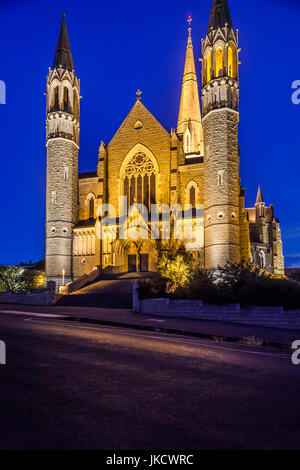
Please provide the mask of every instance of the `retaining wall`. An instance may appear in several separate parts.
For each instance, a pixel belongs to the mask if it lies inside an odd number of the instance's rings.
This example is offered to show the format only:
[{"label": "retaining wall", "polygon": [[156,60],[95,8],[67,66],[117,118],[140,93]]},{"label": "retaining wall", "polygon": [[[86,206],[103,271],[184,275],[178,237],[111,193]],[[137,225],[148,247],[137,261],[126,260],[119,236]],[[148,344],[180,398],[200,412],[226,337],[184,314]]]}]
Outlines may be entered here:
[{"label": "retaining wall", "polygon": [[137,285],[135,285],[133,291],[133,310],[143,314],[179,318],[206,320],[253,325],[289,329],[300,329],[300,310],[285,310],[281,307],[247,306],[240,306],[240,304],[226,305],[222,306],[205,304],[201,301],[193,300],[172,300],[165,298],[138,300]]},{"label": "retaining wall", "polygon": [[0,292],[0,303],[16,304],[31,305],[51,305],[55,304],[56,300],[55,287],[55,281],[48,281],[46,290],[42,292],[36,292],[32,293],[28,292],[15,293],[9,292]]}]

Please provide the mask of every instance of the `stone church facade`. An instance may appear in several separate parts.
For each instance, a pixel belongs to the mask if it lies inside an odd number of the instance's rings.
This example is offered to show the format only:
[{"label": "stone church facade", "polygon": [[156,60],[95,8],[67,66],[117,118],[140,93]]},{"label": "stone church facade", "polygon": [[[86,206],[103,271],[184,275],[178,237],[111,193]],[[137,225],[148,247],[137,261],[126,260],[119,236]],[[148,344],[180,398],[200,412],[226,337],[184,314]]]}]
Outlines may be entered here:
[{"label": "stone church facade", "polygon": [[[97,168],[89,173],[78,173],[79,132],[80,128],[80,83],[75,72],[64,15],[53,64],[47,78],[47,180],[46,203],[46,272],[48,280],[55,280],[58,286],[90,272],[97,266],[115,272],[140,271],[156,271],[156,239],[168,238],[163,231],[169,207],[173,207],[170,217],[170,237],[174,236],[174,214],[179,217],[179,224],[184,228],[183,239],[187,248],[193,250],[195,263],[206,269],[216,269],[230,261],[251,260],[270,272],[280,275],[285,273],[279,220],[275,218],[273,205],[266,207],[259,187],[255,208],[245,208],[243,188],[240,183],[238,134],[239,112],[239,58],[238,33],[233,27],[227,1],[213,0],[207,35],[202,42],[202,79],[201,83],[202,111],[200,107],[199,88],[194,59],[190,20],[177,129],[168,132],[142,103],[141,92],[137,92],[136,102],[110,142],[106,145],[102,141],[99,149]],[[190,232],[197,243],[192,244],[185,237]],[[153,204],[157,205],[157,217],[152,219]],[[142,214],[140,204],[147,210]],[[111,213],[108,204],[115,209]]]}]

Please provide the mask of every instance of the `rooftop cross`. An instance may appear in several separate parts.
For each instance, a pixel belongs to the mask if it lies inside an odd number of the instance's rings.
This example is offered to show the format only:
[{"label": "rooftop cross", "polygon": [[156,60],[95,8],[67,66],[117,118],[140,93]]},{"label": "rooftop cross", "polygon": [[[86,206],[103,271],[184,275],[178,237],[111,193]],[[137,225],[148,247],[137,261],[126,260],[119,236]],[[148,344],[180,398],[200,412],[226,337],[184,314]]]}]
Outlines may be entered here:
[{"label": "rooftop cross", "polygon": [[138,89],[136,93],[137,97],[137,100],[140,101],[141,99],[141,97],[142,91]]},{"label": "rooftop cross", "polygon": [[189,26],[188,31],[189,35],[188,44],[191,45],[191,24],[192,20],[191,16],[189,16],[187,22],[188,20]]}]

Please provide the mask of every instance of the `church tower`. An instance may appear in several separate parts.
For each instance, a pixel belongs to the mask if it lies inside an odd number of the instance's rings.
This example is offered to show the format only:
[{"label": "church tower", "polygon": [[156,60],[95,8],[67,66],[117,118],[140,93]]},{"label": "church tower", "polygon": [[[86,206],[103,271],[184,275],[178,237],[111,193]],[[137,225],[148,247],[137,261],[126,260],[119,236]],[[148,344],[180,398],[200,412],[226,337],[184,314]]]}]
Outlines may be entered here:
[{"label": "church tower", "polygon": [[72,246],[73,228],[78,218],[78,161],[79,139],[79,114],[80,84],[75,72],[68,36],[64,13],[63,15],[60,32],[52,68],[49,71],[47,79],[47,116],[46,121],[47,145],[47,175],[46,206],[46,279],[56,281],[56,288],[72,279]]},{"label": "church tower", "polygon": [[186,157],[203,156],[204,151],[203,140],[203,131],[201,117],[200,105],[198,87],[193,50],[193,47],[191,33],[191,17],[189,17],[188,41],[187,46],[182,89],[177,129],[177,133],[183,135],[184,149]]},{"label": "church tower", "polygon": [[227,0],[213,0],[207,35],[202,42],[202,103],[204,138],[204,158],[205,242],[205,268],[210,270],[223,266],[229,261],[235,263],[240,261],[239,204],[240,188],[239,165],[238,132],[239,111],[238,48],[238,31],[234,31],[228,5]]}]

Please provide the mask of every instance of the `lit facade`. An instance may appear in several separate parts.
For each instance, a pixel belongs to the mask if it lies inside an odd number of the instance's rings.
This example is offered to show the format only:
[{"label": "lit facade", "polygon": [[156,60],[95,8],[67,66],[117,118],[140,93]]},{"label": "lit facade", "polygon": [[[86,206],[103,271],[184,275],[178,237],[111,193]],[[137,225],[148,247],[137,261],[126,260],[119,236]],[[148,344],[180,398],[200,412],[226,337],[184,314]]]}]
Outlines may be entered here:
[{"label": "lit facade", "polygon": [[[55,280],[59,286],[62,282],[62,272],[66,282],[90,272],[97,266],[116,272],[137,271],[156,271],[156,243],[153,234],[162,239],[164,214],[168,207],[190,208],[181,223],[186,231],[183,236],[187,249],[193,249],[195,263],[206,269],[217,269],[228,261],[235,262],[251,259],[274,274],[284,274],[284,265],[279,220],[274,218],[274,207],[267,208],[263,201],[256,203],[255,208],[245,209],[243,188],[240,183],[238,135],[239,111],[239,58],[238,33],[233,27],[227,1],[214,0],[206,36],[202,43],[201,109],[191,33],[190,19],[177,128],[168,132],[142,103],[139,91],[134,105],[110,142],[106,146],[102,141],[99,149],[97,166],[93,172],[78,174],[78,163],[80,116],[80,83],[75,72],[64,16],[53,65],[47,78],[47,173],[46,232],[46,271],[48,280]],[[120,197],[126,196],[128,213],[126,237],[122,236],[124,229],[123,209],[120,205]],[[158,205],[158,220],[151,221],[151,207],[154,203]],[[184,237],[189,231],[194,234],[197,243],[193,244]],[[141,214],[138,204],[143,204],[147,211],[148,218]],[[115,208],[115,214],[107,213],[107,203]],[[172,211],[170,237],[174,235]]]}]

